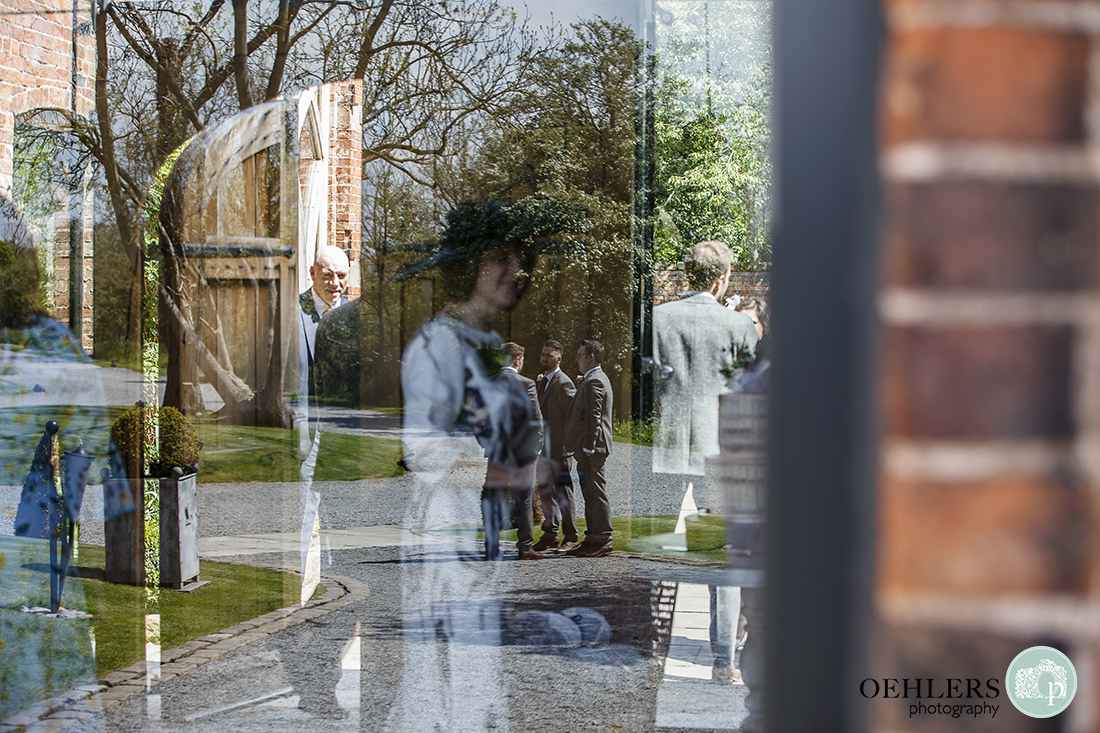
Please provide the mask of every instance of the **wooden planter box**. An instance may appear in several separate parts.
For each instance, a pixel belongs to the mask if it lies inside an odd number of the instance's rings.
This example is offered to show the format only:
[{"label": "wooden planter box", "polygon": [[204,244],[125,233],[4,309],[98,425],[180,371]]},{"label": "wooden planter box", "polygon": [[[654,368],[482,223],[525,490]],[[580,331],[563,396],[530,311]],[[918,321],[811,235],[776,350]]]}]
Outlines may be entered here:
[{"label": "wooden planter box", "polygon": [[105,580],[111,583],[145,586],[145,569],[143,479],[109,478],[104,480]]},{"label": "wooden planter box", "polygon": [[176,478],[160,478],[160,586],[168,588],[183,589],[199,582],[199,559],[198,554],[196,473]]}]

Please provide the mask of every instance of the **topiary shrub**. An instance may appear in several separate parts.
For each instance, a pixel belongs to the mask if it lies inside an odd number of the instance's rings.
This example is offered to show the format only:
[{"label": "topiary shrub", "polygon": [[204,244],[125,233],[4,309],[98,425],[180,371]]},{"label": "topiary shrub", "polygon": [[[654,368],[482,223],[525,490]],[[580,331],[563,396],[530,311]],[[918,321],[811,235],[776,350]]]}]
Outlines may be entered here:
[{"label": "topiary shrub", "polygon": [[179,466],[185,475],[196,472],[200,457],[201,443],[195,430],[186,417],[175,408],[166,406],[159,409],[159,460],[151,461],[149,472],[152,477],[167,477],[171,475],[171,468]]},{"label": "topiary shrub", "polygon": [[[148,477],[155,478],[170,477],[172,468],[179,466],[187,474],[196,472],[202,446],[197,433],[185,416],[173,407],[160,407],[157,413],[159,424],[159,456],[149,461]],[[143,440],[141,429],[141,410],[146,409],[140,405],[129,409],[116,420],[111,429],[111,440],[128,463]],[[147,429],[152,432],[151,420]]]}]

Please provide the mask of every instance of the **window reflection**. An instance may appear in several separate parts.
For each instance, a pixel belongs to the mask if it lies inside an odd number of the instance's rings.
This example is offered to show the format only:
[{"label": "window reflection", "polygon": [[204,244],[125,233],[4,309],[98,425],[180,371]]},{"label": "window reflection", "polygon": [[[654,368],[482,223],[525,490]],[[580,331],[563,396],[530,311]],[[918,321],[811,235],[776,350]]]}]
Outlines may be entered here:
[{"label": "window reflection", "polygon": [[[0,112],[13,153],[0,163],[0,317],[0,438],[0,678],[22,690],[0,704],[0,721],[45,698],[109,676],[90,719],[100,726],[411,730],[516,729],[596,723],[635,731],[673,725],[739,726],[746,716],[739,647],[745,639],[741,589],[760,585],[758,454],[719,458],[719,395],[732,389],[763,404],[769,240],[769,4],[752,0],[678,0],[553,6],[565,24],[539,29],[492,2],[196,6],[94,2],[0,19],[0,39],[47,18],[73,53],[47,96]],[[15,515],[45,421],[56,420],[61,451],[83,445],[93,460],[61,605],[93,618],[29,620],[11,609],[49,599],[49,547],[15,535]],[[162,533],[161,476],[175,447],[158,406],[177,408],[199,448],[196,522],[198,556],[205,585],[188,593],[159,587]],[[730,344],[695,343],[679,361],[668,349],[689,318],[662,315],[724,278],[712,306],[746,327]],[[729,246],[725,273],[696,284],[691,246],[712,239]],[[555,379],[572,384],[553,414],[544,400]],[[705,440],[681,419],[688,404],[706,418]],[[707,379],[680,381],[694,369],[709,370]],[[721,365],[701,357],[727,349]]]}]

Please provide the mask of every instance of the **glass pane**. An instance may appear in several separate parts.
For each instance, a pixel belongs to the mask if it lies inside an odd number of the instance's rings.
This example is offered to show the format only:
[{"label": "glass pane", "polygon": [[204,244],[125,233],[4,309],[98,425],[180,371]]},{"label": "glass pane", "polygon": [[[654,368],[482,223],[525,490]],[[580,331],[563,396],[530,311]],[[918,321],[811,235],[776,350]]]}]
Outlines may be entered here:
[{"label": "glass pane", "polygon": [[[3,41],[49,26],[69,51],[37,101],[11,103],[11,160],[0,150],[0,303],[0,425],[0,680],[0,720],[75,689],[56,709],[85,711],[93,729],[471,730],[737,728],[747,717],[740,648],[759,589],[769,247],[770,4],[761,0],[600,1],[523,4],[394,2],[257,4],[101,3],[2,19]],[[721,239],[715,273],[693,244]],[[711,297],[702,319],[673,304]]]}]

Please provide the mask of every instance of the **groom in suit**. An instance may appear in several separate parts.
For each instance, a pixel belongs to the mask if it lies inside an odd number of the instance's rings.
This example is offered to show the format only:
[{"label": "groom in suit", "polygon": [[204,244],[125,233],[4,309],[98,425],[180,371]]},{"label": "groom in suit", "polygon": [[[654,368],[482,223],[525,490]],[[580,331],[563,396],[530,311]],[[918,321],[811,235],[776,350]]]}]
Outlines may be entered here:
[{"label": "groom in suit", "polygon": [[[544,519],[542,525],[543,535],[533,548],[540,552],[557,548],[558,552],[567,552],[579,546],[579,538],[574,519],[574,492],[571,474],[572,464],[572,452],[566,445],[565,434],[576,391],[574,383],[560,367],[563,353],[562,345],[557,340],[547,340],[542,350],[540,360],[544,373],[538,376],[536,385],[539,403],[549,436],[548,457],[558,464],[558,476],[554,484],[541,485],[540,490]],[[559,526],[564,536],[563,541],[559,543]]]},{"label": "groom in suit", "polygon": [[612,447],[612,425],[613,394],[610,382],[601,366],[605,353],[604,345],[594,340],[583,340],[577,352],[576,363],[582,377],[571,410],[567,427],[566,444],[576,459],[578,473],[585,502],[586,534],[583,544],[567,551],[568,555],[583,557],[598,557],[612,552],[612,530],[610,506],[606,491],[605,463]]},{"label": "groom in suit", "polygon": [[[544,558],[533,546],[533,499],[535,488],[535,472],[533,464],[542,446],[542,416],[534,381],[519,373],[523,369],[525,348],[513,342],[505,342],[503,347],[509,361],[500,371],[500,378],[513,380],[522,387],[531,403],[531,421],[527,427],[526,439],[519,452],[522,461],[532,461],[521,465],[531,467],[529,473],[518,473],[528,480],[524,485],[512,486],[511,497],[515,514],[515,522],[518,532],[517,551],[519,560],[536,560]],[[506,500],[499,492],[496,496],[488,496],[488,503],[483,502],[483,516],[485,531],[486,555],[488,559],[498,559],[500,555],[499,546],[499,532],[511,523],[507,521],[505,508]]]}]

